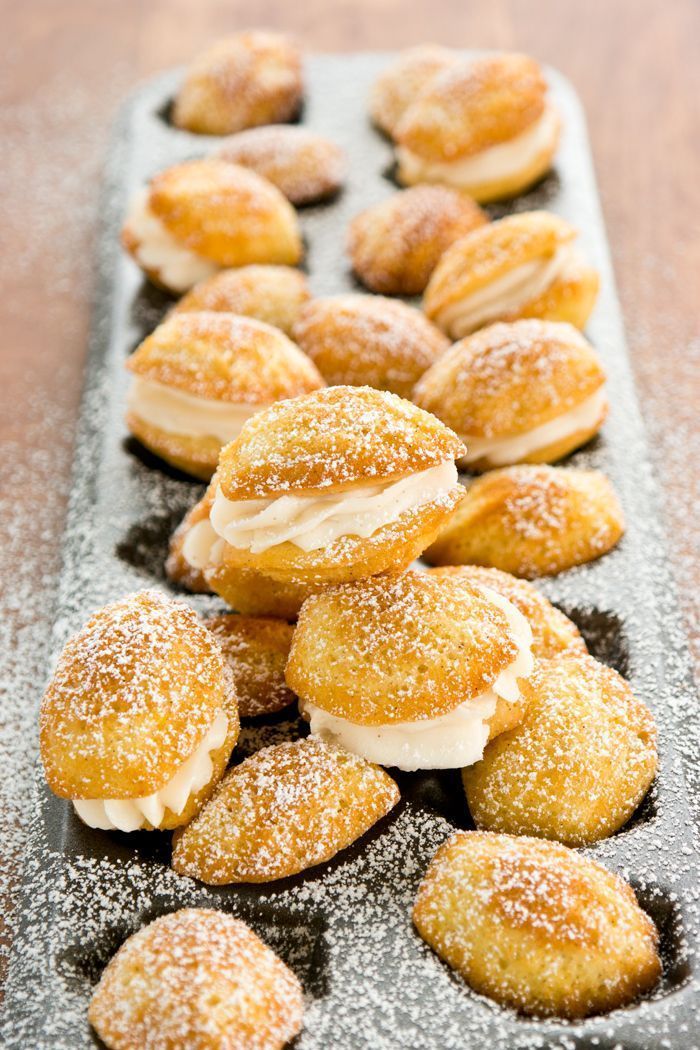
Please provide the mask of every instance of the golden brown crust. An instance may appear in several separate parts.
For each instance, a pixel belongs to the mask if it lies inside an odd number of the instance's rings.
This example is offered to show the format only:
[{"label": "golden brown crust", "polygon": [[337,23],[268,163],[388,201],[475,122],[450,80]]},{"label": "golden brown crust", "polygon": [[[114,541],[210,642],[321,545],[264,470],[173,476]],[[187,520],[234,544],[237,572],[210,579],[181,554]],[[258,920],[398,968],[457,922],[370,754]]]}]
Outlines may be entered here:
[{"label": "golden brown crust", "polygon": [[452,521],[424,555],[431,564],[444,565],[474,564],[491,566],[524,578],[552,575],[602,556],[614,547],[624,533],[624,517],[616,495],[607,478],[599,472],[534,465],[521,465],[489,472],[475,481],[469,488]]},{"label": "golden brown crust", "polygon": [[427,572],[391,573],[331,588],[307,600],[302,608],[293,640],[286,673],[287,683],[299,697],[332,714],[360,724],[373,725],[407,722],[436,717],[487,691],[500,672],[515,659],[518,647],[502,611],[480,590],[459,576],[438,577]]},{"label": "golden brown crust", "polygon": [[295,975],[244,923],[221,911],[193,907],[161,916],[128,938],[106,968],[92,996],[88,1014],[89,1021],[109,1050],[175,1050],[186,1047],[199,1050],[220,1050],[224,1047],[248,1047],[257,1050],[280,1050],[302,1029],[303,991]]},{"label": "golden brown crust", "polygon": [[172,862],[173,870],[213,885],[241,882],[266,882],[287,877],[329,860],[364,834],[399,801],[399,791],[393,780],[379,767],[314,737],[264,748],[228,772],[214,797],[189,827],[175,835]]},{"label": "golden brown crust", "polygon": [[189,68],[175,99],[172,115],[174,125],[194,132],[213,135],[224,135],[262,124],[282,123],[293,118],[299,109],[303,91],[301,53],[295,41],[286,35],[257,30],[235,34],[220,40],[196,58]]},{"label": "golden brown crust", "polygon": [[[518,312],[518,316],[524,318],[533,317],[551,321],[566,322],[583,331],[596,302],[600,283],[598,272],[581,258],[573,265],[568,265],[565,275],[556,277],[544,292],[524,305]],[[503,320],[515,320],[517,317],[511,316]]]},{"label": "golden brown crust", "polygon": [[193,567],[184,557],[183,548],[186,537],[193,526],[204,519],[208,518],[214,493],[208,490],[204,497],[200,500],[187,512],[170,539],[168,554],[164,567],[167,579],[173,583],[193,593],[211,593],[211,587],[207,582],[202,571]]},{"label": "golden brown crust", "polygon": [[235,699],[219,646],[191,609],[154,591],[143,591],[100,609],[65,647],[42,701],[40,724],[41,756],[49,788],[62,797],[77,799],[124,799],[144,797],[160,789],[200,744],[218,712],[225,711],[235,717]]},{"label": "golden brown crust", "polygon": [[454,62],[457,57],[453,51],[433,44],[427,44],[406,49],[382,72],[373,85],[369,101],[370,114],[374,123],[389,136],[393,136],[402,115],[424,88],[441,72]]},{"label": "golden brown crust", "polygon": [[374,480],[390,481],[464,455],[464,447],[454,434],[435,418],[393,394],[364,387],[339,386],[317,391],[304,397],[278,403],[259,413],[246,423],[239,437],[222,451],[218,473],[218,482],[225,497],[231,500],[253,499],[293,492],[299,494],[317,489],[340,488]]},{"label": "golden brown crust", "polygon": [[427,571],[437,576],[454,575],[461,576],[473,585],[487,587],[502,595],[524,615],[532,630],[532,654],[539,659],[551,658],[564,654],[571,655],[586,654],[586,644],[574,622],[551,603],[530,582],[494,568],[474,565],[435,567]]},{"label": "golden brown crust", "polygon": [[286,684],[284,674],[294,628],[284,620],[268,617],[252,617],[233,614],[223,614],[205,618],[204,623],[214,634],[231,669],[238,698],[238,706],[240,717],[251,717],[274,713],[294,702],[295,696]]},{"label": "golden brown crust", "polygon": [[449,346],[449,340],[418,310],[402,302],[374,295],[346,294],[314,299],[303,307],[294,330],[294,336],[302,350],[309,356],[329,385],[370,386],[408,398],[417,380]]},{"label": "golden brown crust", "polygon": [[549,422],[570,411],[594,394],[605,383],[605,374],[595,351],[579,332],[571,325],[537,320],[522,320],[509,324],[494,324],[456,343],[424,374],[414,390],[414,403],[434,414],[463,438],[469,448],[469,437],[493,439],[517,436]]},{"label": "golden brown crust", "polygon": [[387,295],[416,295],[423,292],[439,259],[451,244],[488,221],[487,216],[471,198],[447,187],[422,185],[398,193],[358,214],[348,228],[348,251],[356,274],[370,290]]},{"label": "golden brown crust", "polygon": [[219,158],[251,169],[272,182],[293,205],[301,205],[324,200],[335,194],[343,184],[346,168],[345,152],[334,142],[302,126],[270,125],[241,132],[227,140],[216,152]]},{"label": "golden brown crust", "polygon": [[462,772],[470,810],[479,829],[555,839],[571,846],[583,846],[609,836],[624,825],[641,802],[655,776],[657,767],[656,728],[650,710],[635,698],[628,684],[613,670],[588,656],[567,655],[543,661],[522,688],[528,705],[522,723],[487,746],[482,761]]},{"label": "golden brown crust", "polygon": [[298,270],[286,266],[264,265],[250,265],[234,269],[224,270],[201,282],[179,300],[171,313],[209,311],[226,312],[254,318],[280,329],[289,337],[302,305],[311,297],[305,275]]},{"label": "golden brown crust", "polygon": [[128,412],[125,421],[130,432],[146,448],[177,469],[203,481],[209,481],[216,470],[222,442],[212,437],[197,437],[175,434],[147,422],[133,412]]},{"label": "golden brown crust", "polygon": [[295,620],[303,603],[308,596],[323,587],[324,583],[315,585],[296,580],[275,579],[254,568],[224,564],[206,571],[206,579],[210,588],[238,613],[251,616],[269,616],[290,621]]},{"label": "golden brown crust", "polygon": [[148,206],[175,239],[184,247],[222,267],[232,267],[255,263],[295,265],[303,255],[297,215],[287,200],[272,183],[246,168],[213,158],[182,162],[153,176],[149,187]]},{"label": "golden brown crust", "polygon": [[661,973],[656,926],[638,904],[632,888],[619,877],[591,859],[552,842],[479,832],[456,832],[437,852],[419,890],[413,913],[414,923],[423,939],[478,992],[529,1015],[579,1018],[621,1007],[652,988]]},{"label": "golden brown crust", "polygon": [[538,64],[527,55],[503,53],[474,60],[459,58],[433,79],[406,110],[395,131],[396,140],[402,147],[427,160],[435,162],[451,161],[468,157],[512,139],[528,129],[544,112],[547,86]]}]

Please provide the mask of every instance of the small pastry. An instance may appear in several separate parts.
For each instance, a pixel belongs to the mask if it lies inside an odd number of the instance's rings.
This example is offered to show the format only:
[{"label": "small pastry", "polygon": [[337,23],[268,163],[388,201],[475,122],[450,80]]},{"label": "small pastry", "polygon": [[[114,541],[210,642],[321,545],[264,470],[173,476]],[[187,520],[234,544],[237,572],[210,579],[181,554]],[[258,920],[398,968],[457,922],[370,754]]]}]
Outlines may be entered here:
[{"label": "small pastry", "polygon": [[382,72],[373,85],[369,102],[370,115],[375,125],[392,138],[401,118],[408,107],[434,77],[455,61],[456,53],[437,45],[427,44],[406,49]]},{"label": "small pastry", "polygon": [[364,285],[372,291],[388,295],[417,295],[423,292],[434,269],[442,255],[451,244],[488,221],[486,215],[468,196],[445,187],[424,185],[401,191],[358,214],[350,224],[348,232],[348,250],[354,271]]},{"label": "small pastry", "polygon": [[254,126],[286,122],[294,118],[300,109],[303,91],[301,54],[295,42],[289,36],[265,31],[253,30],[234,34],[217,42],[193,61],[174,100],[172,119],[175,126],[197,133],[212,135],[226,135]]},{"label": "small pastry", "polygon": [[192,527],[200,521],[208,517],[212,496],[208,493],[188,511],[170,538],[168,553],[164,567],[165,576],[175,586],[195,594],[208,594],[212,592],[210,587],[206,580],[202,571],[191,566],[184,556],[183,550],[185,539]]},{"label": "small pastry", "polygon": [[238,736],[239,723],[234,685],[218,644],[191,609],[154,591],[142,591],[105,607],[66,645],[42,701],[40,724],[41,757],[49,787],[57,796],[71,800],[80,819],[91,827],[107,830],[170,829],[189,822],[222,776]]},{"label": "small pastry", "polygon": [[595,302],[599,284],[597,272],[583,259],[575,245],[577,230],[558,216],[543,211],[533,211],[509,216],[478,228],[448,248],[435,269],[425,292],[424,309],[428,317],[456,341],[486,325],[498,321],[513,321],[526,317],[568,322],[583,330]]},{"label": "small pastry", "polygon": [[424,556],[433,565],[473,564],[489,566],[526,578],[553,575],[603,556],[618,543],[625,530],[623,513],[611,484],[602,473],[537,465],[522,465],[493,471],[476,480],[470,487],[456,514]]},{"label": "small pastry", "polygon": [[514,605],[528,621],[533,634],[532,653],[538,659],[554,658],[562,654],[573,655],[586,654],[587,650],[585,642],[575,624],[528,581],[493,568],[471,565],[461,566],[449,566],[430,569],[430,573],[437,576],[458,575],[474,586],[484,586],[500,594]]},{"label": "small pastry", "polygon": [[657,928],[641,908],[630,885],[595,861],[558,844],[529,838],[476,832],[457,832],[437,851],[419,890],[412,917],[419,934],[475,991],[528,1015],[576,1019],[622,1007],[653,988],[661,973]]},{"label": "small pastry", "polygon": [[187,908],[161,916],[130,936],[107,966],[90,1000],[88,1019],[108,1050],[197,1050],[247,1047],[256,1050],[281,1050],[302,1030],[303,992],[297,977],[244,923],[225,912],[201,908]]},{"label": "small pastry", "polygon": [[519,681],[533,672],[531,628],[516,607],[495,591],[472,585],[461,576],[411,571],[387,574],[329,588],[303,603],[286,670],[287,683],[300,698],[300,709],[310,722],[310,732],[377,763],[409,770],[460,767],[481,759],[486,742],[519,722],[523,713]]},{"label": "small pastry", "polygon": [[312,360],[329,385],[370,386],[409,398],[416,382],[425,371],[449,346],[449,340],[416,309],[400,301],[373,295],[345,294],[331,297],[313,299],[303,307],[294,329],[294,337],[301,348]]},{"label": "small pastry", "polygon": [[302,245],[297,216],[291,205],[272,183],[246,168],[212,158],[184,162],[160,172],[132,199],[121,235],[123,245],[152,282],[178,295],[223,268],[256,263],[295,265],[301,259]]},{"label": "small pastry", "polygon": [[239,716],[252,717],[274,713],[289,705],[296,698],[285,682],[285,670],[294,628],[286,621],[269,617],[252,617],[235,614],[224,614],[205,618],[205,625],[214,633],[232,673],[238,699]]},{"label": "small pastry", "polygon": [[399,181],[406,185],[424,182],[446,184],[466,192],[480,202],[493,201],[521,193],[539,180],[549,169],[558,144],[560,125],[558,113],[547,97],[547,84],[537,63],[526,55],[503,53],[474,60],[462,59],[452,62],[425,87],[404,112],[395,130]]},{"label": "small pastry", "polygon": [[569,324],[525,319],[512,324],[494,324],[453,345],[420,379],[412,396],[416,404],[435,415],[459,434],[468,449],[460,464],[477,472],[511,464],[551,462],[562,458],[595,436],[607,415],[608,404],[605,389],[605,375],[597,355],[585,338]]},{"label": "small pastry", "polygon": [[280,329],[289,336],[303,304],[309,300],[310,294],[306,277],[298,270],[291,267],[271,265],[251,265],[221,271],[194,286],[173,308],[171,313],[211,311],[226,312],[257,319]]},{"label": "small pastry", "polygon": [[271,125],[241,132],[227,140],[215,153],[219,158],[251,169],[274,184],[293,205],[304,205],[328,199],[336,194],[343,184],[347,163],[344,151],[334,142],[304,127],[285,125]]},{"label": "small pastry", "polygon": [[395,567],[405,567],[434,540],[463,496],[454,461],[464,447],[441,422],[395,395],[365,387],[333,387],[271,406],[248,421],[237,439],[222,450],[214,483],[214,495],[209,518],[192,527],[184,543],[184,557],[196,568],[202,569],[212,588],[228,601],[228,577],[235,586],[241,570],[252,570],[309,594],[328,584],[373,575]]},{"label": "small pastry", "polygon": [[315,366],[279,329],[252,319],[231,314],[204,312],[175,314],[157,327],[128,360],[127,366],[134,376],[128,395],[127,426],[143,445],[176,467],[207,481],[215,471],[221,448],[237,436],[248,419],[277,400],[310,392],[325,385]]},{"label": "small pastry", "polygon": [[487,745],[482,761],[463,771],[464,785],[471,813],[479,829],[555,839],[571,846],[585,846],[613,834],[627,822],[649,789],[657,770],[656,728],[650,710],[634,696],[628,683],[609,667],[588,656],[566,655],[541,662],[522,690],[529,701],[522,723]]},{"label": "small pastry", "polygon": [[183,832],[174,837],[172,864],[175,871],[212,885],[267,882],[290,876],[327,861],[356,841],[395,806],[400,797],[397,785],[383,770],[340,748],[311,737],[264,748],[230,770],[210,803]]}]

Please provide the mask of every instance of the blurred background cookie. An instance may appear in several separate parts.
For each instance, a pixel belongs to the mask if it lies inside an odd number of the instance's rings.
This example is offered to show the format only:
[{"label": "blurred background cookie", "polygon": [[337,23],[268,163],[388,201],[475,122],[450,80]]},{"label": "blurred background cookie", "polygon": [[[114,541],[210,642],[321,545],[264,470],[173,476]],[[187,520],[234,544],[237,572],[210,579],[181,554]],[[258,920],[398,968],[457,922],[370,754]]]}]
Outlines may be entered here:
[{"label": "blurred background cookie", "polygon": [[403,50],[377,78],[370,93],[369,106],[370,115],[375,125],[392,138],[399,122],[407,108],[436,75],[455,61],[456,53],[446,48],[432,44],[424,44]]}]

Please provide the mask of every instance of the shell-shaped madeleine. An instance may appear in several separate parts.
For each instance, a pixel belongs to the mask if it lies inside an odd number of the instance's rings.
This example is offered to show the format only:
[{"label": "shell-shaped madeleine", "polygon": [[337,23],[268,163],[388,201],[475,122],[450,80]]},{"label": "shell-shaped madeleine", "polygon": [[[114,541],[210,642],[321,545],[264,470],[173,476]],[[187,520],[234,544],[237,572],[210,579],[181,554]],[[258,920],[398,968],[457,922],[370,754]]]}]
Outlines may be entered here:
[{"label": "shell-shaped madeleine", "polygon": [[350,485],[362,481],[380,480],[387,481],[420,471],[463,455],[464,447],[454,434],[434,417],[393,394],[365,387],[338,386],[320,390],[297,399],[280,402],[259,413],[245,424],[238,438],[222,450],[216,479],[227,499],[239,500]]},{"label": "shell-shaped madeleine", "polygon": [[502,670],[514,661],[518,649],[504,613],[479,589],[458,575],[440,577],[424,572],[409,571],[382,575],[332,587],[308,599],[301,610],[287,666],[286,681],[299,697],[332,714],[357,723],[371,725],[407,722],[440,716],[486,691]]},{"label": "shell-shaped madeleine", "polygon": [[531,58],[523,54],[503,53],[475,60],[463,59],[453,62],[433,79],[406,110],[395,130],[395,138],[400,145],[427,160],[440,162],[464,158],[512,139],[528,129],[544,112],[547,86],[539,65]]},{"label": "shell-shaped madeleine", "polygon": [[393,780],[380,768],[341,749],[312,737],[263,749],[229,771],[209,803],[188,827],[175,836],[172,860],[173,870],[216,886],[236,882],[266,882],[292,875],[329,860],[364,834],[399,801],[399,791]]},{"label": "shell-shaped madeleine", "polygon": [[225,135],[253,126],[288,121],[295,116],[300,106],[303,89],[300,51],[294,40],[286,35],[257,30],[251,30],[235,34],[218,41],[195,59],[187,71],[185,79],[176,96],[171,117],[175,125],[193,132],[214,135]]},{"label": "shell-shaped madeleine", "polygon": [[617,497],[608,479],[600,472],[535,465],[521,465],[488,472],[471,485],[451,521],[425,555],[430,564],[443,565],[475,564],[489,566],[526,578],[553,575],[602,556],[617,544],[624,532],[624,517]]},{"label": "shell-shaped madeleine", "polygon": [[239,713],[243,718],[275,713],[293,702],[295,698],[285,681],[285,668],[291,644],[294,628],[284,620],[268,617],[253,617],[234,614],[223,614],[205,618],[205,625],[214,633],[232,673],[238,699]]},{"label": "shell-shaped madeleine", "polygon": [[438,850],[420,887],[412,918],[421,937],[476,991],[526,1014],[575,1019],[621,1007],[652,988],[661,974],[657,930],[649,916],[641,909],[629,884],[594,860],[554,843],[529,838],[474,832],[457,832]]},{"label": "shell-shaped madeleine", "polygon": [[424,44],[404,50],[379,76],[372,87],[369,102],[370,115],[374,123],[388,135],[393,136],[397,126],[405,111],[421,92],[436,76],[456,60],[455,52],[435,44]]},{"label": "shell-shaped madeleine", "polygon": [[[219,645],[191,609],[154,591],[142,591],[102,608],[64,648],[42,702],[40,720],[40,752],[48,785],[58,796],[75,799],[128,799],[145,797],[160,789],[199,746],[220,710],[237,721],[235,696]],[[238,733],[230,741],[229,754]]]},{"label": "shell-shaped madeleine", "polygon": [[449,346],[449,340],[420,311],[400,301],[373,295],[346,294],[312,300],[303,307],[294,329],[294,336],[302,350],[311,358],[329,385],[372,386],[408,398],[417,380]]},{"label": "shell-shaped madeleine", "polygon": [[250,168],[273,183],[291,203],[298,205],[307,204],[325,199],[338,192],[343,183],[347,163],[345,154],[340,146],[326,138],[301,126],[271,125],[241,132],[227,140],[217,151],[218,158]]},{"label": "shell-shaped madeleine", "polygon": [[303,993],[297,977],[243,922],[223,912],[204,908],[187,908],[161,916],[129,937],[107,966],[92,996],[87,1018],[109,1050],[162,1050],[248,1047],[257,1050],[281,1050],[302,1029]]},{"label": "shell-shaped madeleine", "polygon": [[182,162],[163,171],[151,179],[148,195],[148,206],[173,237],[192,252],[222,267],[233,267],[256,263],[295,265],[302,256],[301,238],[296,213],[288,201],[272,183],[246,168],[214,158]]},{"label": "shell-shaped madeleine", "polygon": [[614,833],[626,823],[648,790],[657,770],[656,729],[650,710],[634,696],[628,683],[610,668],[585,655],[565,655],[541,662],[522,689],[528,702],[522,723],[489,743],[481,761],[462,773],[470,810],[479,829],[555,839],[571,846],[587,845]]},{"label": "shell-shaped madeleine", "polygon": [[177,313],[162,323],[140,345],[128,361],[127,366],[136,376],[171,387],[200,398],[255,405],[297,396],[321,388],[325,383],[316,368],[291,340],[278,329],[255,319],[223,313],[202,311],[197,313]]},{"label": "shell-shaped madeleine", "polygon": [[285,334],[290,335],[302,305],[311,297],[305,275],[293,267],[270,265],[253,265],[224,270],[201,282],[179,300],[173,309],[172,313],[209,311],[226,312],[254,318],[281,329]]},{"label": "shell-shaped madeleine", "polygon": [[461,576],[472,585],[486,587],[502,595],[524,615],[532,630],[532,652],[535,657],[542,659],[552,658],[564,653],[570,655],[587,653],[586,645],[575,623],[556,607],[530,582],[494,568],[472,565],[447,566],[430,569],[428,573],[441,577],[452,575]]},{"label": "shell-shaped madeleine", "polygon": [[572,325],[532,319],[491,325],[453,345],[422,377],[414,390],[414,400],[421,407],[433,413],[466,440],[467,436],[489,438],[516,436],[543,425],[572,410],[600,389],[605,381],[605,374],[595,350]]},{"label": "shell-shaped madeleine", "polygon": [[421,185],[399,192],[358,214],[351,222],[348,232],[348,251],[356,274],[369,290],[388,295],[416,295],[423,292],[434,269],[443,253],[457,240],[488,221],[484,212],[468,196],[443,186]]}]

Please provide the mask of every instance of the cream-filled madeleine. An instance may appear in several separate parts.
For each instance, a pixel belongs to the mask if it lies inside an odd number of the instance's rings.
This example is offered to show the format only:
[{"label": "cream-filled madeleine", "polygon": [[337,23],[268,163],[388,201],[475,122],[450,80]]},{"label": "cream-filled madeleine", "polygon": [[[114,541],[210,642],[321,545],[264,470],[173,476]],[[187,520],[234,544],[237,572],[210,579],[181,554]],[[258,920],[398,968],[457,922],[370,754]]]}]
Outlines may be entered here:
[{"label": "cream-filled madeleine", "polygon": [[172,110],[173,123],[178,127],[197,133],[212,135],[225,135],[259,125],[281,123],[294,119],[300,107],[303,93],[302,62],[299,47],[289,35],[260,30],[247,30],[221,39],[195,58],[189,67],[175,98]]},{"label": "cream-filled madeleine", "polygon": [[182,550],[190,565],[202,569],[213,589],[222,594],[227,574],[251,569],[277,581],[314,591],[325,584],[360,578],[407,565],[438,535],[463,496],[454,461],[464,450],[458,439],[438,420],[395,395],[365,387],[332,387],[274,405],[247,422],[238,438],[222,450],[214,481],[209,518],[190,528]]},{"label": "cream-filled madeleine", "polygon": [[40,720],[40,751],[48,786],[57,796],[71,800],[79,817],[91,827],[129,832],[141,829],[170,829],[188,822],[206,800],[223,773],[238,736],[239,723],[234,683],[218,643],[191,609],[154,591],[142,591],[102,608],[64,648],[42,702]]},{"label": "cream-filled madeleine", "polygon": [[124,247],[153,282],[174,293],[181,293],[223,268],[257,263],[295,265],[302,256],[302,243],[296,214],[290,203],[272,183],[248,169],[216,158],[182,162],[161,172],[132,198],[120,236]]},{"label": "cream-filled madeleine", "polygon": [[313,299],[302,308],[294,328],[294,337],[301,348],[315,364],[329,385],[370,386],[409,398],[416,381],[448,348],[449,340],[418,310],[400,301],[376,295],[344,294]]},{"label": "cream-filled madeleine", "polygon": [[567,322],[582,330],[592,310],[598,291],[598,276],[576,247],[577,229],[559,217],[544,210],[515,214],[480,227],[449,247],[435,269],[426,290],[423,304],[426,315],[453,339],[460,339],[491,323],[529,318]]},{"label": "cream-filled madeleine", "polygon": [[278,329],[253,319],[225,313],[203,311],[198,313],[176,313],[159,326],[139,347],[127,362],[134,379],[128,393],[127,423],[132,433],[149,449],[178,468],[208,481],[216,468],[221,448],[238,435],[247,420],[275,401],[315,390],[324,385],[322,378],[308,358]]},{"label": "cream-filled madeleine", "polygon": [[299,697],[301,710],[309,720],[311,733],[380,764],[407,769],[465,767],[481,759],[487,741],[520,722],[524,712],[519,683],[533,672],[532,631],[520,611],[500,594],[456,576],[410,571],[391,573],[332,587],[305,601],[293,638],[286,674],[287,683]]},{"label": "cream-filled madeleine", "polygon": [[520,193],[535,183],[549,170],[559,140],[560,120],[557,110],[548,98],[546,81],[538,64],[527,55],[504,53],[476,59],[463,58],[452,62],[428,83],[404,112],[395,129],[399,181],[407,185],[428,182],[442,183],[464,191],[480,202],[493,201]]},{"label": "cream-filled madeleine", "polygon": [[393,138],[400,120],[406,110],[433,79],[456,60],[455,52],[436,44],[423,44],[403,50],[377,78],[372,87],[369,100],[370,115],[375,125]]},{"label": "cream-filled madeleine", "polygon": [[183,296],[172,309],[171,313],[189,313],[206,311],[225,312],[253,318],[280,329],[290,337],[302,306],[310,299],[311,295],[305,275],[295,268],[279,265],[251,265],[222,270],[199,283]]},{"label": "cream-filled madeleine", "polygon": [[598,431],[608,411],[604,372],[596,353],[579,331],[569,324],[531,319],[491,325],[453,345],[423,376],[414,390],[413,401],[436,415],[460,435],[468,450],[461,464],[471,470],[485,470],[517,463],[553,462],[589,441]]}]

